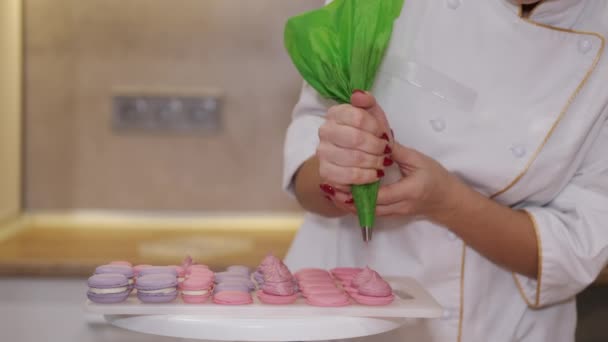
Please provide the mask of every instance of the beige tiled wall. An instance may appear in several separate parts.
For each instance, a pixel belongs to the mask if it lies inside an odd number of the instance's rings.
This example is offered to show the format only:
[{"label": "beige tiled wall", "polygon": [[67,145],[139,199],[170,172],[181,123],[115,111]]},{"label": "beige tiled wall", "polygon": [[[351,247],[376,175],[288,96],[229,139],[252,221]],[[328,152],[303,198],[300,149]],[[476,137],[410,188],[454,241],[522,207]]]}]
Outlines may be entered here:
[{"label": "beige tiled wall", "polygon": [[[320,6],[321,0],[25,0],[26,106],[26,205],[28,209],[103,208],[157,210],[295,210],[298,206],[280,190],[283,136],[290,119],[289,114],[299,92],[300,80],[282,46],[283,25],[289,16]],[[224,90],[223,131],[217,135],[117,134],[110,129],[110,90],[118,87],[200,88],[212,87]]]},{"label": "beige tiled wall", "polygon": [[0,4],[0,140],[0,225],[6,220],[16,217],[20,208],[20,194],[21,190],[20,177],[20,145],[21,75],[21,5],[19,0],[2,0]]}]

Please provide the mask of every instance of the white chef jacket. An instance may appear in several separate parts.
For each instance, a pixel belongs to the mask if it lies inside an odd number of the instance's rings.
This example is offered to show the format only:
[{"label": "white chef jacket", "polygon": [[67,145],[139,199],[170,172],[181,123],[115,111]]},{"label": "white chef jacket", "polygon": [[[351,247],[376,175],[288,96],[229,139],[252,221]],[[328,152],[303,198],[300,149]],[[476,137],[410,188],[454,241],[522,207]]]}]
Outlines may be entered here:
[{"label": "white chef jacket", "polygon": [[[608,0],[555,0],[542,2],[527,19],[521,18],[518,6],[507,0],[406,0],[373,90],[384,109],[398,141],[435,159],[479,192],[505,205],[526,210],[534,222],[539,246],[539,265],[538,280],[515,274],[493,263],[469,247],[447,229],[423,219],[378,218],[371,247],[372,260],[366,260],[356,216],[330,219],[308,213],[286,258],[291,269],[306,267],[363,266],[366,262],[382,274],[414,277],[446,308],[442,319],[419,321],[392,332],[374,337],[374,341],[553,341],[573,341],[576,323],[575,295],[591,283],[607,262],[608,252],[608,57],[604,38],[608,36]],[[288,130],[285,145],[284,188],[293,193],[293,176],[301,164],[313,155],[318,144],[317,131],[331,102],[323,99],[310,87],[305,85]],[[393,166],[383,181],[392,183],[401,176]]]}]

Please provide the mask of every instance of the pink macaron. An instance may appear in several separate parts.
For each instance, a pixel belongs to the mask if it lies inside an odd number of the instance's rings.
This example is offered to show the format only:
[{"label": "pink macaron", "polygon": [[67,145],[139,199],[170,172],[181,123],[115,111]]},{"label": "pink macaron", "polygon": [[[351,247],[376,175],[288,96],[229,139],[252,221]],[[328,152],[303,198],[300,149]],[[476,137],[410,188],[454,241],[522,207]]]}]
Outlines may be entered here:
[{"label": "pink macaron", "polygon": [[349,297],[344,293],[339,294],[314,294],[316,295],[309,294],[306,299],[306,303],[313,306],[326,307],[337,307],[346,306],[351,304]]},{"label": "pink macaron", "polygon": [[171,267],[175,269],[178,275],[178,282],[182,283],[185,279],[186,274],[186,270],[183,267],[175,265],[171,265],[168,267]]},{"label": "pink macaron", "polygon": [[205,265],[199,264],[192,264],[194,265],[190,265],[186,270],[186,273],[190,273],[194,270],[209,270],[209,267]]},{"label": "pink macaron", "polygon": [[394,301],[394,295],[391,294],[390,296],[380,297],[365,296],[357,293],[351,293],[351,297],[358,303],[363,305],[374,306],[382,306],[390,304]]},{"label": "pink macaron", "polygon": [[252,304],[253,300],[250,293],[247,293],[239,291],[225,291],[214,294],[213,299],[214,303],[222,305],[243,305]]},{"label": "pink macaron", "polygon": [[182,298],[185,303],[194,304],[199,304],[204,302],[210,297],[213,285],[213,280],[209,277],[199,277],[195,276],[187,279],[183,281],[180,285],[181,292]]},{"label": "pink macaron", "polygon": [[326,287],[328,288],[320,288],[303,291],[301,292],[303,297],[307,298],[307,297],[311,296],[320,295],[339,295],[344,294],[344,291],[338,288],[332,288]]},{"label": "pink macaron", "polygon": [[265,304],[278,305],[283,305],[292,304],[296,301],[298,297],[297,293],[289,296],[280,296],[272,295],[268,294],[261,290],[257,292],[257,295],[260,301]]},{"label": "pink macaron", "polygon": [[303,275],[299,275],[296,279],[301,282],[306,281],[312,281],[321,280],[330,281],[334,281],[334,280],[331,275],[327,274],[313,274],[307,275],[309,274],[305,274]]},{"label": "pink macaron", "polygon": [[336,276],[336,277],[340,276],[349,275],[355,275],[363,270],[362,268],[346,267],[338,267],[340,268],[335,268],[330,271],[332,275]]}]

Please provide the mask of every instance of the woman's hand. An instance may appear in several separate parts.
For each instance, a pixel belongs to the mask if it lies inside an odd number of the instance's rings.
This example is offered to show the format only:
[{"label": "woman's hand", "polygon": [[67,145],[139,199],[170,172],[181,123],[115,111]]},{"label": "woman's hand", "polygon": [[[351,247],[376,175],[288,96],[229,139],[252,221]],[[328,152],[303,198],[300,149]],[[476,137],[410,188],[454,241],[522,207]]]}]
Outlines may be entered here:
[{"label": "woman's hand", "polygon": [[348,212],[355,212],[350,188],[350,184],[365,184],[375,182],[384,176],[384,168],[393,164],[389,156],[392,151],[388,125],[384,112],[373,96],[364,92],[358,91],[353,94],[350,104],[337,105],[329,109],[326,117],[326,121],[319,129],[320,142],[316,153],[319,163],[319,171],[322,181],[320,188],[338,207]]},{"label": "woman's hand", "polygon": [[399,182],[381,187],[379,191],[377,203],[377,216],[424,216],[430,220],[439,215],[448,215],[453,210],[455,186],[459,180],[444,168],[441,164],[429,157],[417,151],[395,143],[393,147],[392,158],[401,171],[403,178]]}]

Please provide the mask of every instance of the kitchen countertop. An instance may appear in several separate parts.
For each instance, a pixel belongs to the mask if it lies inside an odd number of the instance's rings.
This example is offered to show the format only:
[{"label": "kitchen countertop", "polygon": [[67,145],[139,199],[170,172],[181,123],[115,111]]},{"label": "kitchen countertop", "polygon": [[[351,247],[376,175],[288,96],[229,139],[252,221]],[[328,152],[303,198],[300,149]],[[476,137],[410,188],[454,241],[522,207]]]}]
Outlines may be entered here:
[{"label": "kitchen countertop", "polygon": [[301,215],[228,215],[204,217],[133,216],[129,215],[79,213],[75,214],[50,214],[26,215],[18,220],[0,228],[0,276],[32,276],[85,277],[91,274],[96,266],[115,260],[127,260],[135,264],[152,264],[159,265],[180,264],[185,255],[191,255],[197,262],[206,264],[215,269],[221,269],[234,264],[243,264],[254,268],[266,254],[271,252],[280,257],[284,256],[302,221]]},{"label": "kitchen countertop", "polygon": [[[191,255],[197,262],[209,265],[213,269],[222,269],[230,265],[239,264],[255,267],[266,254],[271,252],[281,258],[285,255],[302,221],[301,215],[227,215],[203,217],[125,215],[101,213],[78,213],[74,214],[28,214],[15,221],[0,227],[0,276],[88,277],[96,266],[116,260],[127,260],[135,264],[151,264],[160,265],[179,264],[186,255]],[[594,285],[608,285],[608,268],[600,274]]]}]

